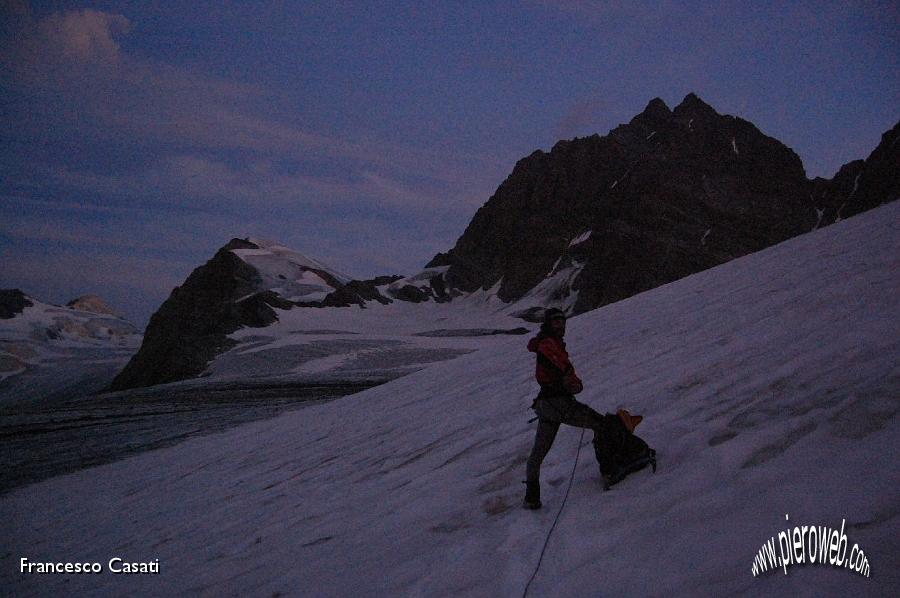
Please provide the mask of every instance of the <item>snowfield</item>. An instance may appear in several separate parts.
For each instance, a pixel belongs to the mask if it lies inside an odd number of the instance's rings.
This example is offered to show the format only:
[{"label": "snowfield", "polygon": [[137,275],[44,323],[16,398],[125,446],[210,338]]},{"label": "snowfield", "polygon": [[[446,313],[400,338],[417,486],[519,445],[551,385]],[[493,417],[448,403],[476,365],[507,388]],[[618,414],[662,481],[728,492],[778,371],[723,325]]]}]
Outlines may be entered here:
[{"label": "snowfield", "polygon": [[[238,345],[210,361],[202,375],[207,381],[216,382],[269,380],[273,382],[352,381],[362,379],[391,379],[476,350],[507,344],[508,336],[525,332],[523,320],[510,314],[523,307],[502,302],[496,295],[499,284],[489,290],[475,292],[447,303],[394,301],[386,306],[372,300],[364,307],[295,308],[289,310],[275,309],[279,320],[263,328],[243,328],[229,335]],[[432,269],[396,283],[408,284],[434,273]]]},{"label": "snowfield", "polygon": [[[609,492],[602,492],[587,432],[584,437],[570,494],[528,595],[539,596],[895,595],[900,583],[900,469],[898,465],[900,389],[900,201],[571,320],[566,342],[586,389],[578,398],[604,412],[623,405],[646,418],[637,431],[658,451],[659,472],[639,471]],[[563,427],[542,469],[543,511],[521,510],[525,461],[533,439],[530,404],[536,390],[525,336],[514,336],[352,396],[19,489],[0,497],[3,545],[0,557],[0,583],[13,595],[450,596],[522,596],[561,504],[579,448],[580,430]],[[870,577],[827,565],[801,564],[753,577],[750,566],[764,542],[793,525],[842,526],[851,545],[858,544],[870,561]],[[159,560],[159,575],[46,575],[18,573],[23,556],[33,562],[91,562]],[[349,329],[331,321],[321,328]]]},{"label": "snowfield", "polygon": [[474,293],[449,303],[395,301],[387,306],[371,301],[365,308],[349,307],[275,309],[279,320],[263,328],[242,328],[228,336],[240,343],[211,361],[202,375],[212,381],[245,380],[266,378],[273,381],[390,378],[416,371],[426,366],[481,349],[504,344],[509,335],[523,331],[523,321],[505,312],[507,305],[492,295]]}]

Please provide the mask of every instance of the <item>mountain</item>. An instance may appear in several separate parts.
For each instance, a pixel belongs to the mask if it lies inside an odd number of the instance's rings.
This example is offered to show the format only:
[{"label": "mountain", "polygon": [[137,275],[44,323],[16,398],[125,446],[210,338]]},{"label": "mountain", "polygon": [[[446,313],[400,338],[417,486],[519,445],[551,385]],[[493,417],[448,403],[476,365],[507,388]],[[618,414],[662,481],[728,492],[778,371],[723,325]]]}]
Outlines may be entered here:
[{"label": "mountain", "polygon": [[[528,406],[537,391],[525,337],[517,337],[348,397],[21,488],[0,496],[6,547],[0,557],[0,581],[10,595],[186,595],[234,595],[521,596],[531,577],[530,596],[893,596],[900,585],[900,567],[895,566],[900,528],[896,448],[900,442],[900,301],[900,203],[894,203],[572,319],[565,340],[585,388],[578,399],[605,413],[621,404],[646,417],[637,432],[658,451],[659,471],[636,473],[607,493],[602,491],[588,433],[563,426],[542,468],[544,510],[521,510],[525,461],[535,436]],[[798,525],[843,530],[848,558],[855,544],[870,561],[870,576],[816,561],[751,574],[757,551],[773,537],[776,556],[789,552],[777,535]],[[115,555],[137,563],[159,559],[160,575],[22,575],[19,558],[43,563],[49,555],[78,555],[78,561],[105,563]],[[332,312],[294,309],[289,315]]]},{"label": "mountain", "polygon": [[900,196],[897,124],[868,159],[845,166],[832,181],[808,181],[798,155],[745,120],[720,114],[692,93],[672,111],[660,99],[653,99],[641,114],[603,137],[597,136],[558,142],[549,153],[538,151],[517,163],[513,171],[481,209],[451,250],[435,256],[427,266],[448,266],[442,285],[465,292],[500,284],[499,297],[505,301],[518,301],[549,278],[558,277],[556,304],[578,314],[758,250]]},{"label": "mountain", "polygon": [[[274,269],[271,264],[282,251],[277,245],[272,252],[266,249],[267,245],[233,238],[204,265],[194,270],[183,285],[174,289],[169,297],[152,317],[146,329],[144,341],[139,351],[112,383],[112,389],[151,385],[195,376],[213,356],[234,345],[226,336],[243,325],[264,326],[277,320],[272,306],[289,307],[288,300],[277,293],[275,287],[294,297],[319,297],[338,284],[338,276],[299,255],[295,261],[288,258],[276,262]],[[290,272],[292,277],[289,281],[285,272]],[[252,266],[250,262],[258,264],[261,269]]]},{"label": "mountain", "polygon": [[195,269],[183,284],[175,289],[149,321],[140,350],[111,384],[112,390],[153,385],[193,377],[201,373],[214,358],[239,343],[229,336],[243,328],[264,328],[278,321],[277,311],[300,307],[326,309],[354,306],[365,307],[367,303],[388,304],[391,293],[413,301],[418,300],[413,284],[395,284],[402,279],[398,276],[387,276],[369,280],[353,280],[319,261],[272,242],[255,239],[235,239],[223,247],[205,264]]},{"label": "mountain", "polygon": [[17,289],[0,290],[0,395],[3,405],[32,399],[49,400],[55,396],[74,396],[105,387],[117,372],[139,347],[142,339],[139,329],[129,321],[113,314],[113,310],[97,296],[77,301],[66,307],[43,302]]},{"label": "mountain", "polygon": [[[420,273],[407,277],[387,276],[361,281],[339,273],[323,263],[275,243],[252,239],[233,239],[178,287],[150,320],[141,349],[113,382],[113,390],[170,382],[222,370],[211,364],[222,354],[239,355],[242,341],[257,342],[256,336],[273,338],[273,324],[299,308],[318,308],[315,317],[292,316],[296,326],[319,328],[313,320],[330,319],[328,310],[339,309],[343,317],[334,319],[337,329],[353,310],[402,303],[441,305],[463,301],[473,310],[467,320],[452,312],[462,328],[445,330],[444,335],[468,335],[488,320],[495,331],[517,329],[510,317],[535,322],[549,305],[577,314],[623,299],[764,248],[900,197],[898,123],[868,158],[845,165],[832,180],[809,180],[796,153],[743,119],[720,114],[693,93],[672,110],[660,99],[653,99],[639,115],[605,135],[558,142],[550,152],[537,151],[518,162],[510,175],[476,214],[453,248],[434,257]],[[443,310],[416,310],[413,335],[438,329]],[[250,328],[258,330],[253,335],[238,332]],[[243,366],[231,372],[253,373]],[[354,333],[368,332],[363,323]],[[281,334],[294,334],[283,325]],[[279,373],[289,374],[286,362]],[[346,339],[345,347],[359,346]]]},{"label": "mountain", "polygon": [[33,342],[62,341],[73,343],[117,343],[140,333],[134,324],[119,316],[99,297],[90,295],[72,301],[65,307],[39,301],[18,289],[0,289],[0,330],[3,340],[9,341],[14,335]]},{"label": "mountain", "polygon": [[900,122],[890,130],[884,133],[878,147],[864,160],[857,160],[844,165],[831,180],[815,179],[810,198],[823,224],[840,220],[865,211],[883,203],[900,197]]},{"label": "mountain", "polygon": [[24,309],[33,305],[30,299],[19,289],[0,289],[0,319],[11,319],[23,312]]}]

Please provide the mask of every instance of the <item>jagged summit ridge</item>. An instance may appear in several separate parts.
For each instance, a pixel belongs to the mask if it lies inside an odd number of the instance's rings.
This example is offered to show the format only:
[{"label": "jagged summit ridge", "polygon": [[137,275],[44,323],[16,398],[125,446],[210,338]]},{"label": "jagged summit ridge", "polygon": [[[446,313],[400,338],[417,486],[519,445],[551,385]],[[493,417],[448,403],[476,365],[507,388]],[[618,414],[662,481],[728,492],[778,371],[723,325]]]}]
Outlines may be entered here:
[{"label": "jagged summit ridge", "polygon": [[713,107],[705,102],[695,92],[690,92],[683,98],[682,102],[678,104],[673,111],[676,116],[686,114],[697,115],[702,114],[713,115],[717,116],[718,114]]},{"label": "jagged summit ridge", "polygon": [[[763,248],[840,219],[839,207],[820,200],[837,186],[847,187],[837,194],[852,204],[844,207],[844,217],[897,197],[888,184],[867,195],[855,169],[834,182],[817,186],[807,179],[800,157],[781,142],[765,134],[747,120],[719,113],[693,92],[672,110],[658,97],[628,123],[618,126],[607,134],[557,142],[550,152],[536,152],[521,160],[485,205],[481,207],[453,248],[434,257],[428,265],[450,266],[443,276],[450,288],[470,292],[500,284],[499,295],[506,302],[520,301],[538,285],[544,285],[556,261],[576,259],[580,273],[546,297],[577,312],[589,310]],[[878,164],[898,163],[897,148],[886,148],[884,140],[874,154]],[[574,257],[568,243],[585,230],[595,231],[590,240],[578,247]],[[870,178],[882,182],[895,176],[884,168]],[[861,183],[853,198],[853,181]]]}]

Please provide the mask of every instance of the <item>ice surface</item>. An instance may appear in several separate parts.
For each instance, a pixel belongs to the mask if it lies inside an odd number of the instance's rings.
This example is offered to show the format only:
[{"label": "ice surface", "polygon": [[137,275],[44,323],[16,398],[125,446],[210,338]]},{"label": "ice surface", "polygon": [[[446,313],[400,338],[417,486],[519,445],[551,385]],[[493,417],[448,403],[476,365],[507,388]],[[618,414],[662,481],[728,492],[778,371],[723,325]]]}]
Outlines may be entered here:
[{"label": "ice surface", "polygon": [[[221,379],[278,377],[279,381],[298,373],[307,381],[312,374],[331,379],[337,374],[345,375],[381,377],[385,374],[407,373],[432,364],[437,360],[451,359],[474,350],[495,346],[505,341],[502,335],[489,333],[520,328],[524,321],[511,315],[512,306],[498,299],[499,282],[491,288],[477,291],[448,303],[395,301],[387,306],[372,301],[364,307],[318,308],[298,308],[277,311],[278,321],[264,328],[244,328],[229,336],[240,344],[210,362],[204,374],[214,380]],[[426,283],[429,276],[441,274],[447,268],[433,268],[405,280],[408,284]]]}]

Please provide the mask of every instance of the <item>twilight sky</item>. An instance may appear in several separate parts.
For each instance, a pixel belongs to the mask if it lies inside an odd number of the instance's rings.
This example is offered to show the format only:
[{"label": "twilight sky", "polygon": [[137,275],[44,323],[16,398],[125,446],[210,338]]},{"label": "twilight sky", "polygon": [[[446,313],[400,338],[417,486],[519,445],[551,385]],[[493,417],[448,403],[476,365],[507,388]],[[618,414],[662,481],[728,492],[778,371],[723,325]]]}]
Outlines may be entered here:
[{"label": "twilight sky", "polygon": [[44,301],[63,303],[80,294],[97,293],[140,326],[182,280],[232,237],[254,236],[281,242],[356,277],[415,272],[437,252],[450,249],[473,215],[521,159],[536,149],[549,150],[558,139],[606,132],[640,112],[654,96],[674,107],[691,90],[720,112],[746,118],[799,153],[809,175],[830,178],[843,163],[867,156],[900,115],[900,5],[896,2],[623,2],[532,0],[520,2],[171,2],[160,8],[144,1],[27,3],[0,0],[0,288],[18,287]]}]

